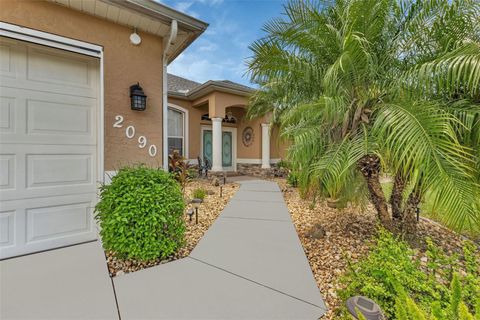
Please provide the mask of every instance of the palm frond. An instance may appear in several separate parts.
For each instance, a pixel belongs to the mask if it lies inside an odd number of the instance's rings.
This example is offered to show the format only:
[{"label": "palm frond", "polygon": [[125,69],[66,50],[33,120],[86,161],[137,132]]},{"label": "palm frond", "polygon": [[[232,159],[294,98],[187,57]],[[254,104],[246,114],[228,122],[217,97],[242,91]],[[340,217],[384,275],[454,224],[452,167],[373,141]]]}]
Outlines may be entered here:
[{"label": "palm frond", "polygon": [[462,125],[460,121],[451,114],[445,111],[433,102],[413,102],[407,101],[402,103],[386,105],[380,110],[373,128],[375,136],[382,142],[382,146],[388,153],[396,171],[403,170],[404,176],[416,171],[417,185],[424,194],[428,191],[438,196],[434,199],[434,203],[445,215],[445,219],[452,226],[458,229],[469,227],[480,221],[480,212],[475,212],[475,203],[480,190],[472,177],[475,170],[475,160],[472,150],[462,145],[457,138],[453,124]]}]

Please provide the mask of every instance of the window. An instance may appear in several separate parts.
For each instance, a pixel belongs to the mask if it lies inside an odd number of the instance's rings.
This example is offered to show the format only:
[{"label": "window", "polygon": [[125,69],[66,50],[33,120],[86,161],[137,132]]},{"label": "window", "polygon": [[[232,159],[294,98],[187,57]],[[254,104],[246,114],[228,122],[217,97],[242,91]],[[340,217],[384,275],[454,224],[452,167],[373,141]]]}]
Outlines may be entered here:
[{"label": "window", "polygon": [[181,111],[175,109],[169,108],[168,111],[168,151],[171,155],[174,151],[178,151],[179,155],[185,156],[185,113]]}]

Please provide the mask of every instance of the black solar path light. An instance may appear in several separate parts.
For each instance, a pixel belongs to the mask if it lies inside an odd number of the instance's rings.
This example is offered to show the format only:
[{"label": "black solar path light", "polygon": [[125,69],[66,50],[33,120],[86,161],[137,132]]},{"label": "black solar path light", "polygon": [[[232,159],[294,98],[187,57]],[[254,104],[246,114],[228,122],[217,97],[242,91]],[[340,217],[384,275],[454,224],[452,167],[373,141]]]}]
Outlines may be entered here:
[{"label": "black solar path light", "polygon": [[192,217],[194,213],[194,211],[191,207],[189,210],[188,208],[187,215],[189,216],[189,220],[190,222],[192,221]]},{"label": "black solar path light", "polygon": [[192,207],[195,209],[195,224],[198,224],[198,210],[200,206],[200,205],[203,201],[204,200],[197,198],[195,198],[191,200]]}]

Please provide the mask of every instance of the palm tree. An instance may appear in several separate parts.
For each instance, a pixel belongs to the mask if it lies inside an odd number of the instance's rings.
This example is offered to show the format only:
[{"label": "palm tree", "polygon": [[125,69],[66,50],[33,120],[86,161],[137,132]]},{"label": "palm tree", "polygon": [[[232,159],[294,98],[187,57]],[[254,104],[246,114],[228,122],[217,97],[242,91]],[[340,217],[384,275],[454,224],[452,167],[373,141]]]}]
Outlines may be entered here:
[{"label": "palm tree", "polygon": [[[447,224],[456,229],[480,230],[480,4],[474,0],[395,1],[391,0],[337,0],[320,2],[291,1],[284,6],[284,16],[272,20],[264,26],[265,36],[251,45],[252,56],[248,63],[250,77],[260,88],[251,101],[249,112],[250,118],[273,112],[273,119],[279,124],[283,137],[291,141],[288,156],[299,176],[299,184],[304,195],[322,195],[339,201],[358,200],[365,194],[373,204],[382,223],[388,227],[395,225],[410,233],[415,231],[417,206],[428,197]],[[391,199],[386,199],[381,182],[382,175],[394,177]]]}]

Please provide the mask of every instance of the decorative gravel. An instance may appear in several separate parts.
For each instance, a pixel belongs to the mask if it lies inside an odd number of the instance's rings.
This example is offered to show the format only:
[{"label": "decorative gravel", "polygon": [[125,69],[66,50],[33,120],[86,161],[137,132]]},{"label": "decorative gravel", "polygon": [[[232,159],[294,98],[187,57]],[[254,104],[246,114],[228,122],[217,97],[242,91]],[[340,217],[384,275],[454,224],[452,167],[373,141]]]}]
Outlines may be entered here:
[{"label": "decorative gravel", "polygon": [[[376,229],[376,216],[373,207],[367,207],[363,212],[360,208],[349,207],[341,210],[329,208],[325,202],[317,202],[314,208],[311,201],[301,199],[297,188],[288,187],[284,179],[275,179],[280,186],[297,231],[315,278],[329,310],[323,319],[335,319],[335,312],[339,307],[341,302],[336,293],[340,286],[337,281],[346,270],[348,261],[356,262],[367,254],[371,241]],[[419,225],[417,244],[423,244],[425,238],[429,237],[447,253],[460,253],[462,249],[462,237],[455,233],[432,221],[422,218]],[[421,259],[423,265],[427,262],[423,246],[417,246],[416,255]]]},{"label": "decorative gravel", "polygon": [[106,252],[107,262],[109,272],[112,277],[126,273],[137,271],[146,268],[165,263],[182,258],[187,257],[219,215],[238,189],[240,185],[233,183],[228,183],[223,186],[222,198],[220,195],[220,187],[211,185],[210,180],[194,180],[187,185],[186,192],[187,199],[191,199],[192,192],[198,188],[202,188],[207,191],[207,195],[204,200],[199,209],[199,223],[195,225],[195,214],[191,222],[186,214],[184,217],[186,224],[185,240],[186,240],[185,246],[178,251],[175,255],[163,260],[159,259],[147,262],[142,262],[135,260],[123,260],[118,258],[111,252]]}]

